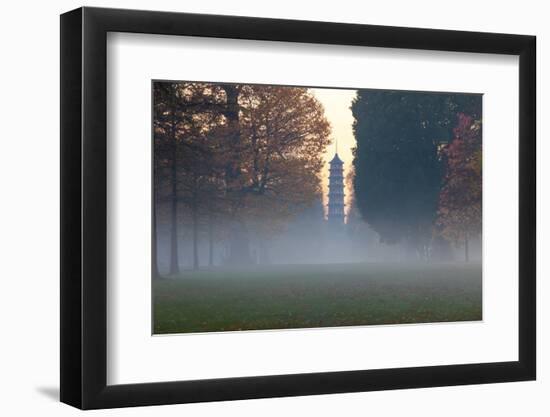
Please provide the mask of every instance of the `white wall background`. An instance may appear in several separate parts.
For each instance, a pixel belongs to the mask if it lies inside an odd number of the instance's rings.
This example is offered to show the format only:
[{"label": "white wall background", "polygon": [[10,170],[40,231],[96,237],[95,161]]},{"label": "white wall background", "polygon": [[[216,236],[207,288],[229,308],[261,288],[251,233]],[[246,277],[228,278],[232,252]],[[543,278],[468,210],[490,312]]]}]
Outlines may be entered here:
[{"label": "white wall background", "polygon": [[[58,391],[59,231],[59,14],[82,5],[78,1],[61,0],[54,3],[33,1],[4,3],[1,18],[0,118],[2,122],[0,156],[0,188],[3,198],[0,207],[0,322],[2,333],[0,348],[0,410],[3,415],[75,415],[78,411],[57,402]],[[550,148],[541,140],[548,129],[543,127],[544,98],[550,96],[549,85],[542,72],[548,68],[550,33],[543,2],[534,0],[490,2],[467,0],[452,2],[422,0],[381,2],[342,0],[335,2],[279,0],[268,2],[249,0],[203,0],[199,2],[128,0],[115,2],[89,0],[86,5],[190,12],[243,15],[437,28],[534,34],[538,36],[539,202],[539,362],[537,382],[305,397],[98,411],[96,415],[165,416],[186,414],[192,416],[366,415],[451,416],[484,415],[513,416],[517,415],[544,416],[550,412],[550,405],[545,394],[550,391],[550,362],[547,358],[550,345],[550,304],[543,301],[550,296],[548,253],[550,249],[550,221],[541,214],[550,211],[550,191],[542,191],[550,177],[550,165],[542,166],[545,159],[550,157]]]}]

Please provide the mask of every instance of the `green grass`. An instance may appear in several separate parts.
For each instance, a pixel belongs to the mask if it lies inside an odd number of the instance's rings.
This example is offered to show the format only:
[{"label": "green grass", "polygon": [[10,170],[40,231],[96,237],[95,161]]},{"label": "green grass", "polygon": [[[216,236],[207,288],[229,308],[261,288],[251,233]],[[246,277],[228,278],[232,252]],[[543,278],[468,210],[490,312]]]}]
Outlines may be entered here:
[{"label": "green grass", "polygon": [[239,270],[217,269],[184,273],[180,276],[155,281],[153,285],[154,305],[154,334],[198,332],[321,327],[482,320],[481,265],[340,264],[336,265],[306,265],[259,267]]}]

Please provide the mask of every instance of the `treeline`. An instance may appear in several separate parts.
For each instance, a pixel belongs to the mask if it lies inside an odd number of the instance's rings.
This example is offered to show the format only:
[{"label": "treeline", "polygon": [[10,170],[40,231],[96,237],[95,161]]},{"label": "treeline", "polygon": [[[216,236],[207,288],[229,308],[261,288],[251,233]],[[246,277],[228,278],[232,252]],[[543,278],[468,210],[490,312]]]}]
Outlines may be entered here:
[{"label": "treeline", "polygon": [[471,94],[430,93],[381,90],[359,90],[352,106],[354,121],[353,129],[357,144],[354,160],[354,203],[361,216],[378,234],[382,242],[389,244],[405,242],[414,258],[429,259],[448,242],[465,245],[465,259],[468,260],[468,239],[479,235],[481,231],[481,115],[482,106],[481,95]]},{"label": "treeline", "polygon": [[227,242],[229,250],[224,262],[228,264],[247,264],[255,261],[250,252],[250,240],[252,236],[261,241],[268,239],[282,229],[297,211],[315,201],[321,191],[319,174],[323,164],[322,155],[329,142],[330,126],[325,117],[322,106],[307,89],[302,88],[239,84],[224,84],[162,81],[153,83],[154,193],[154,241],[153,248],[154,276],[159,277],[157,245],[157,225],[161,222],[169,223],[169,274],[176,275],[180,272],[179,248],[181,239],[190,239],[192,243],[192,268],[200,268],[199,241],[205,230],[208,237],[209,265],[214,263],[214,242],[221,239]]}]

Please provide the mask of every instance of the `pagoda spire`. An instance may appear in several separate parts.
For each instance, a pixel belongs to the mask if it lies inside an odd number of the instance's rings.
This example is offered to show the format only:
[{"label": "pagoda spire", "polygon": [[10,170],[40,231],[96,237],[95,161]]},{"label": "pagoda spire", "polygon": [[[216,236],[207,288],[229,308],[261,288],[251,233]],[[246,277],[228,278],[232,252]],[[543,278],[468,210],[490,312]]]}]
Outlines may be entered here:
[{"label": "pagoda spire", "polygon": [[336,142],[335,154],[330,162],[329,175],[328,213],[328,221],[330,225],[339,227],[344,224],[344,189],[343,162],[339,157],[337,151],[337,140]]}]

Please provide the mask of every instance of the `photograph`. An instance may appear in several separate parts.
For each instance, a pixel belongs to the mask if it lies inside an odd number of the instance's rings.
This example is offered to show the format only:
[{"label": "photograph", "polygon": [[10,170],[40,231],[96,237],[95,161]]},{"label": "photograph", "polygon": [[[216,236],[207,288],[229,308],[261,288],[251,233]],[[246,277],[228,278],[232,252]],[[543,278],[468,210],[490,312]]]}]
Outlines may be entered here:
[{"label": "photograph", "polygon": [[482,319],[482,94],[470,92],[412,91],[360,88],[344,88],[170,80],[152,80],[152,275],[153,335],[168,334],[477,321]]}]

